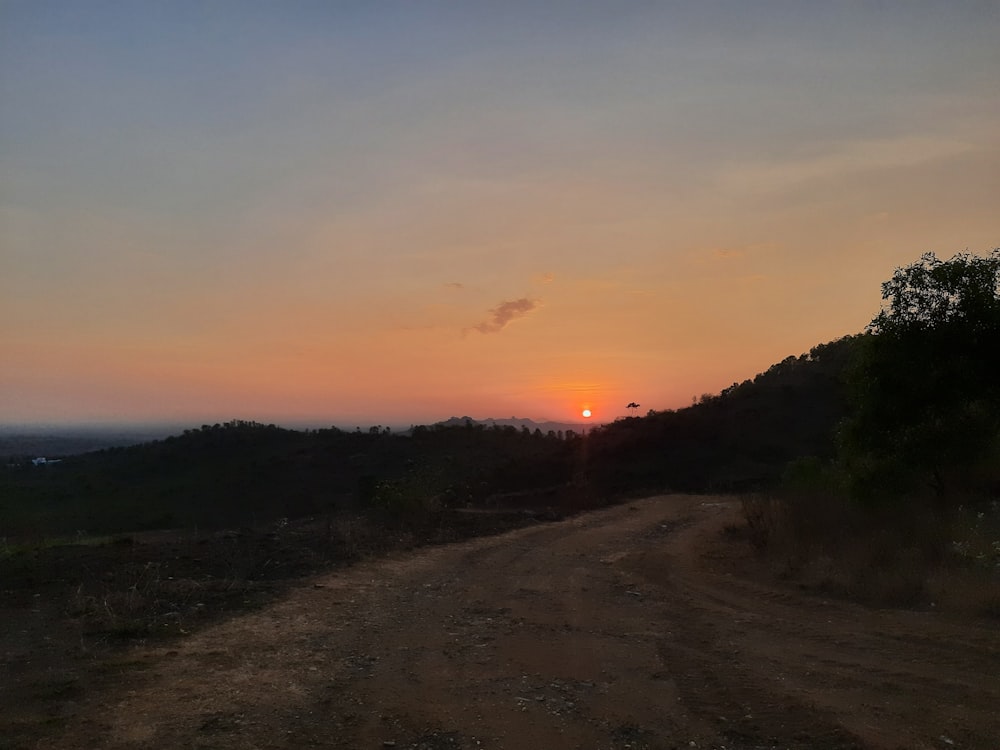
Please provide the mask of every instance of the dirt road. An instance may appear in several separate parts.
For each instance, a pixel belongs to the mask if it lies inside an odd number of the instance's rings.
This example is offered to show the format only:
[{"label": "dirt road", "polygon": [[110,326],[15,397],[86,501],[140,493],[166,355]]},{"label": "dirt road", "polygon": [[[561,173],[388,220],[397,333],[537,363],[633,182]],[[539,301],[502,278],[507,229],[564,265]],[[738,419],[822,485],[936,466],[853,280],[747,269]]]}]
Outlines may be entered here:
[{"label": "dirt road", "polygon": [[170,648],[138,650],[114,690],[85,699],[52,747],[63,748],[589,748],[1000,748],[1000,636],[993,622],[964,623],[933,613],[870,610],[841,601],[826,601],[767,583],[744,545],[725,539],[721,529],[736,520],[736,503],[725,498],[657,497],[563,521],[367,564],[312,580],[273,606],[209,628]]}]

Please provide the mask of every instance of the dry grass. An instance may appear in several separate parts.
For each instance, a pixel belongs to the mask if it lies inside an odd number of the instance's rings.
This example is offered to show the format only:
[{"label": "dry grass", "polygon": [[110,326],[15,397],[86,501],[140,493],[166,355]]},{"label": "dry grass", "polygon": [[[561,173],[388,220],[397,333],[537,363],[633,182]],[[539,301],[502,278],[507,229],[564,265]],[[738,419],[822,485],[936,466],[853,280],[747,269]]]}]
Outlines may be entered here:
[{"label": "dry grass", "polygon": [[164,575],[160,562],[125,565],[103,577],[79,584],[67,597],[66,614],[78,621],[86,632],[114,638],[131,639],[182,634],[207,614],[207,603],[215,604],[220,596],[227,597],[246,593],[249,582],[220,578],[199,581],[188,578],[177,579]]},{"label": "dry grass", "polygon": [[835,491],[813,489],[744,497],[743,508],[753,546],[770,561],[778,576],[791,579],[808,589],[846,596],[873,606],[927,606],[975,616],[1000,617],[1000,506],[961,508],[946,516],[922,507],[896,508],[893,512],[862,510]]},{"label": "dry grass", "polygon": [[394,515],[341,513],[290,523],[283,519],[266,527],[225,531],[212,534],[163,533],[158,538],[119,538],[103,544],[64,546],[45,545],[8,553],[1,561],[6,579],[23,590],[35,591],[39,580],[54,580],[61,609],[84,633],[107,642],[180,635],[228,612],[261,605],[293,581],[314,573],[387,552],[501,531],[540,520],[529,514],[468,514],[455,511],[434,513],[412,510],[402,519]]}]

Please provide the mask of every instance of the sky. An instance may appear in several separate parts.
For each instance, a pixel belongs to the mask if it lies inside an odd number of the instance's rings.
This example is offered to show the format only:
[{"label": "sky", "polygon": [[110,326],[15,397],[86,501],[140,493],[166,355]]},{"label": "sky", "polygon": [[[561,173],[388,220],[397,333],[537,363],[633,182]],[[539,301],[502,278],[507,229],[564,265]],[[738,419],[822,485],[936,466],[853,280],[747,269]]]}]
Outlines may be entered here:
[{"label": "sky", "polygon": [[924,253],[986,252],[1000,244],[1000,8],[997,2],[414,2],[100,1],[0,0],[0,423],[266,422],[353,425],[428,423],[456,415],[580,421],[584,407],[600,422],[623,416],[630,401],[646,409],[678,408],[829,340],[861,331],[880,309],[880,283]]}]

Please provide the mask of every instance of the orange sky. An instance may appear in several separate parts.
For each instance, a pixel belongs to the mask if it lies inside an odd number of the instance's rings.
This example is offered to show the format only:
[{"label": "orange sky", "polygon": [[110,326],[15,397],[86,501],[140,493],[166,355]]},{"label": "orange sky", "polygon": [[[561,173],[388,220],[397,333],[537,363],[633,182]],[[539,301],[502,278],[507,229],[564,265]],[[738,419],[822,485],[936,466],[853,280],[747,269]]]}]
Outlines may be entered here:
[{"label": "orange sky", "polygon": [[879,9],[687,4],[621,10],[527,5],[475,9],[386,3],[364,8],[180,3],[160,8],[39,2],[0,11],[0,422],[166,421],[197,424],[235,418],[348,426],[426,422],[458,415],[576,420],[586,405],[600,421],[622,416],[630,400],[655,409],[682,406],[832,338],[860,331],[879,309],[879,283],[924,252],[987,251],[1000,243],[999,15],[980,4],[889,3]]}]

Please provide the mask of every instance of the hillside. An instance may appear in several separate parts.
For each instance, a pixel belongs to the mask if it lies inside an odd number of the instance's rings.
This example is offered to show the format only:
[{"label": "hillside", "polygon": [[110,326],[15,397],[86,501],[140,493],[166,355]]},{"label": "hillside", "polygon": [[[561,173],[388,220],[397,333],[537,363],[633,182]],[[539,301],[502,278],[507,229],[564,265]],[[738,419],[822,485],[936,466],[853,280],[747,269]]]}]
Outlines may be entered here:
[{"label": "hillside", "polygon": [[[1,535],[122,531],[154,528],[251,526],[271,521],[341,511],[409,512],[417,508],[494,506],[517,495],[519,504],[569,505],[644,490],[712,491],[757,488],[775,480],[789,461],[805,455],[830,456],[835,427],[845,411],[841,379],[857,337],[818,346],[800,357],[789,357],[755,377],[687,408],[621,420],[583,432],[543,429],[545,423],[488,426],[463,417],[430,427],[418,426],[405,435],[378,430],[347,432],[334,428],[304,432],[239,420],[188,430],[180,435],[135,446],[113,448],[70,457],[55,467],[22,465],[0,471]],[[570,500],[552,489],[571,485],[575,488]]]},{"label": "hillside", "polygon": [[821,345],[800,356],[786,358],[752,380],[736,383],[715,396],[703,396],[700,402],[682,410],[657,412],[645,417],[620,420],[590,434],[590,463],[593,481],[605,492],[642,490],[735,491],[761,488],[777,480],[787,463],[802,456],[831,457],[834,452],[835,427],[847,412],[843,376],[861,337],[855,335]]}]

